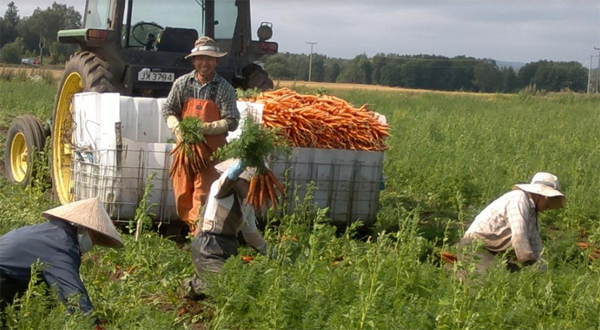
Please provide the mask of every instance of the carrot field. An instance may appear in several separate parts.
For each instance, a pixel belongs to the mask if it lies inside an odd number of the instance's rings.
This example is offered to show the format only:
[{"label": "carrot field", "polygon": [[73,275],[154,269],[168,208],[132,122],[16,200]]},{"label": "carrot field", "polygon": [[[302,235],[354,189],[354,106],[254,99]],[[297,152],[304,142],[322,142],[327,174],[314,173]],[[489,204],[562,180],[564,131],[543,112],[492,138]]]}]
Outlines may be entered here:
[{"label": "carrot field", "polygon": [[[365,104],[386,116],[390,129],[384,167],[385,186],[380,195],[380,209],[375,227],[367,238],[352,227],[340,232],[329,225],[325,210],[314,209],[309,198],[292,213],[273,220],[263,232],[274,252],[268,257],[256,256],[252,263],[243,263],[241,257],[229,259],[221,275],[210,280],[209,299],[194,304],[182,301],[181,281],[193,273],[188,240],[182,243],[159,235],[156,230],[145,230],[137,243],[126,226],[121,228],[126,248],[117,250],[96,247],[83,257],[81,274],[104,329],[504,329],[600,329],[600,262],[590,261],[589,252],[575,245],[582,241],[600,245],[600,97],[565,93],[555,94],[527,91],[512,95],[492,95],[421,93],[333,88],[317,89],[360,106]],[[548,171],[557,175],[567,199],[567,208],[542,214],[540,218],[548,270],[542,271],[533,266],[512,274],[499,266],[468,286],[453,275],[456,270],[464,269],[470,278],[475,277],[473,265],[457,263],[454,267],[441,267],[439,253],[456,250],[456,242],[478,212],[517,183],[528,182],[536,171]],[[77,314],[69,317],[55,294],[46,295],[43,286],[34,286],[7,311],[7,327],[17,329],[92,329],[88,316]],[[51,78],[35,82],[23,77],[0,80],[0,132],[4,134],[13,117],[27,112],[47,121],[51,115],[56,84]],[[52,199],[45,178],[40,174],[26,190],[9,184],[0,177],[0,235],[22,225],[43,222],[40,212],[58,204]],[[299,93],[317,93],[313,88],[294,87]],[[4,154],[4,136],[0,136],[0,153]],[[48,163],[39,161],[37,165],[43,173]],[[256,254],[245,246],[241,253]]]}]

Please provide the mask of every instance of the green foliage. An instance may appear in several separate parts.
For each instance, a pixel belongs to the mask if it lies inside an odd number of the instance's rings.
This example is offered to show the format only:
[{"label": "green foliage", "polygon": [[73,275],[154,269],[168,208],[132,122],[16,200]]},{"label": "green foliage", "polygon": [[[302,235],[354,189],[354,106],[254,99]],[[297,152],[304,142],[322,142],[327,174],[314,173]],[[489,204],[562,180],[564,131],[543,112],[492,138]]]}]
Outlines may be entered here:
[{"label": "green foliage", "polygon": [[199,143],[205,140],[202,132],[204,124],[202,120],[196,117],[189,116],[180,121],[178,128],[181,134],[181,142],[186,145],[195,144]]},{"label": "green foliage", "polygon": [[247,99],[252,98],[256,96],[262,92],[257,88],[255,86],[254,88],[245,90],[238,88],[236,90],[237,98],[240,99]]},{"label": "green foliage", "polygon": [[0,62],[12,64],[21,64],[21,57],[23,53],[23,43],[21,39],[17,39],[17,41],[5,44],[1,50]]},{"label": "green foliage", "polygon": [[240,158],[245,167],[256,167],[259,173],[265,168],[265,162],[269,156],[276,156],[282,153],[289,153],[291,149],[286,139],[274,129],[268,128],[256,122],[252,114],[248,114],[244,119],[242,125],[242,132],[239,138],[232,141],[220,148],[213,154],[212,158],[223,160],[231,158]]},{"label": "green foliage", "polygon": [[[199,303],[200,314],[177,313],[182,305],[181,281],[194,273],[188,243],[180,246],[150,230],[142,232],[137,243],[131,235],[123,235],[125,249],[95,248],[83,257],[80,273],[105,329],[402,329],[598,329],[599,262],[589,262],[588,252],[573,244],[580,239],[600,244],[599,218],[600,202],[595,196],[600,188],[600,152],[595,144],[600,138],[599,97],[566,93],[478,96],[458,94],[403,94],[357,90],[343,91],[332,89],[327,92],[357,104],[368,103],[385,115],[392,130],[385,156],[386,188],[381,193],[376,236],[362,240],[354,239],[357,224],[344,232],[328,225],[327,210],[316,209],[310,196],[316,187],[307,187],[308,195],[292,210],[270,220],[264,232],[270,250],[268,257],[257,256],[251,264],[243,264],[239,257],[229,258],[221,274],[210,279],[209,292],[212,298]],[[474,265],[460,262],[452,267],[441,267],[436,253],[454,250],[456,241],[481,209],[516,183],[529,181],[534,172],[542,170],[557,174],[568,200],[567,209],[542,213],[540,222],[548,271],[530,267],[518,273],[507,272],[500,263],[481,278],[474,274]],[[77,314],[69,316],[54,294],[47,296],[43,285],[32,285],[24,296],[8,309],[10,328],[69,329],[89,328],[89,316]],[[15,187],[0,178],[0,235],[22,225],[42,222],[41,212],[56,205],[47,192],[37,189]],[[55,86],[15,80],[8,82],[0,80],[0,127],[7,127],[11,117],[27,112],[48,119]],[[459,281],[454,274],[463,270],[471,284]],[[248,246],[240,246],[240,254],[254,254]],[[139,215],[148,215],[147,207],[140,207]]]},{"label": "green foliage", "polygon": [[135,233],[136,241],[137,241],[142,232],[151,228],[153,223],[153,219],[151,219],[157,215],[149,211],[154,207],[158,205],[157,203],[150,203],[148,202],[151,197],[151,192],[153,188],[152,180],[156,177],[156,173],[154,172],[147,176],[142,197],[136,209],[135,216],[129,223],[128,226],[129,233],[131,234]]}]

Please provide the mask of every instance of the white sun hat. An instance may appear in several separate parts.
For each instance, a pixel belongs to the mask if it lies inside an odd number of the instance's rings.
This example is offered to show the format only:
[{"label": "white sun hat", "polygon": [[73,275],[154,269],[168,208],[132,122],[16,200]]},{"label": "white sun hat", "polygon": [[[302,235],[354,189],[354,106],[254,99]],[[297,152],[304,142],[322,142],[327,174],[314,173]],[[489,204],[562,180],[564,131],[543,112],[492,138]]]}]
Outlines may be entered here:
[{"label": "white sun hat", "polygon": [[546,172],[538,172],[533,177],[530,184],[516,184],[513,189],[519,189],[531,193],[543,196],[549,199],[549,204],[548,208],[551,209],[563,208],[566,204],[566,199],[563,193],[559,191],[559,182],[557,176]]},{"label": "white sun hat", "polygon": [[90,229],[98,235],[90,235],[94,244],[116,248],[124,247],[122,240],[111,219],[97,197],[83,200],[78,201],[54,208],[43,212],[42,215],[49,220],[54,219],[70,222],[76,225]]}]

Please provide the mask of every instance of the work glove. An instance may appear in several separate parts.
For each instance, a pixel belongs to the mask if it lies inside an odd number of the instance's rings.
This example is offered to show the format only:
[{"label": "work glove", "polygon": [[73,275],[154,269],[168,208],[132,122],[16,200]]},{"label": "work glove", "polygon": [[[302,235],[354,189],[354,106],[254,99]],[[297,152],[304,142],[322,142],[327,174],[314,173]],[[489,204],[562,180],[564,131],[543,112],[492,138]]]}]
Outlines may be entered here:
[{"label": "work glove", "polygon": [[176,135],[178,141],[182,140],[181,139],[181,133],[179,129],[179,120],[176,116],[172,115],[171,115],[167,117],[167,126],[172,132],[172,133]]},{"label": "work glove", "polygon": [[229,166],[227,170],[226,169],[227,178],[228,178],[233,181],[237,180],[241,174],[244,170],[245,169],[241,160],[237,160],[236,162]]},{"label": "work glove", "polygon": [[224,119],[220,119],[222,120],[219,120],[207,123],[204,123],[203,128],[203,134],[208,135],[216,135],[226,133],[228,130],[229,126],[226,120]]}]

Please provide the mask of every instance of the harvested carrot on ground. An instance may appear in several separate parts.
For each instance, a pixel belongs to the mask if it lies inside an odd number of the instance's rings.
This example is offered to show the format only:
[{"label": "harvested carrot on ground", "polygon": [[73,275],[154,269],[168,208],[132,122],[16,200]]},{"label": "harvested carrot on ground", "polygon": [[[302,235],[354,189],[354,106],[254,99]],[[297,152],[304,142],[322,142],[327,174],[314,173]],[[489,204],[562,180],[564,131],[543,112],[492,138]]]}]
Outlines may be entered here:
[{"label": "harvested carrot on ground", "polygon": [[389,128],[387,124],[380,122],[378,114],[368,109],[366,104],[357,109],[344,100],[334,96],[324,95],[302,95],[286,88],[274,91],[261,93],[249,99],[264,104],[263,115],[263,124],[268,127],[279,128],[294,147],[301,147],[381,151],[387,149],[385,138],[389,136]]},{"label": "harvested carrot on ground", "polygon": [[207,167],[210,160],[209,151],[205,143],[204,137],[202,133],[203,122],[199,119],[195,117],[185,117],[179,124],[180,139],[178,140],[175,148],[169,154],[174,155],[170,170],[172,176],[176,176],[185,175],[189,177]]},{"label": "harvested carrot on ground", "polygon": [[280,183],[268,167],[265,161],[268,156],[291,152],[288,141],[280,134],[279,129],[275,129],[269,128],[257,123],[252,115],[248,115],[244,121],[241,134],[239,138],[218,149],[213,155],[213,159],[217,159],[222,160],[232,158],[236,158],[241,159],[243,165],[248,168],[254,169],[254,175],[250,181],[249,190],[244,203],[252,205],[256,210],[260,210],[264,206],[270,204],[275,210],[278,206],[277,199],[278,194],[284,197],[285,191]]}]

